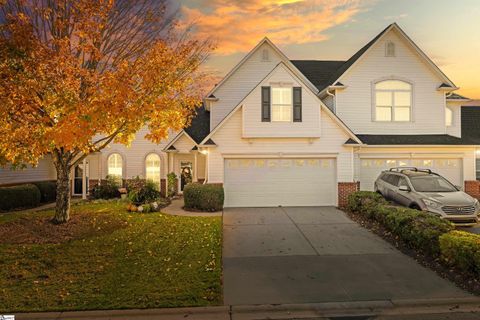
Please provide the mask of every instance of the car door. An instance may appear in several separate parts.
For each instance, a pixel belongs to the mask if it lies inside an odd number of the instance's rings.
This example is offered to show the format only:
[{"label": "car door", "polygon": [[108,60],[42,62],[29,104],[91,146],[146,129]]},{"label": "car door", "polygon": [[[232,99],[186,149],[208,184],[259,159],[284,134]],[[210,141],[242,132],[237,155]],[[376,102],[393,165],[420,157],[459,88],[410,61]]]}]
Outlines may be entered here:
[{"label": "car door", "polygon": [[397,191],[398,176],[394,174],[390,174],[386,177],[385,182],[386,180],[385,187],[385,193],[384,195],[387,199],[396,201],[395,200],[395,195]]},{"label": "car door", "polygon": [[406,178],[404,177],[399,177],[396,188],[395,197],[395,201],[399,204],[403,205],[404,206],[409,206],[411,201],[410,196],[410,192],[408,191],[404,191],[400,190],[400,187],[405,186],[410,190],[411,188]]}]

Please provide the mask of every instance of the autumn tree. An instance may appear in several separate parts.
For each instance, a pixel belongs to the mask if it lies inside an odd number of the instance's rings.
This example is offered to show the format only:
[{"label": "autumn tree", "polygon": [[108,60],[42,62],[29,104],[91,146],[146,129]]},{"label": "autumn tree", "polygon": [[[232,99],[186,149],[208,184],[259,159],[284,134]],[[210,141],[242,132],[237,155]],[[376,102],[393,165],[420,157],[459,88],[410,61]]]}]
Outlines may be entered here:
[{"label": "autumn tree", "polygon": [[199,101],[200,66],[211,49],[210,42],[195,40],[189,32],[179,33],[176,27],[176,15],[169,13],[166,0],[0,0],[0,160],[3,165],[22,166],[29,164],[36,165],[43,156],[51,155],[57,174],[57,196],[54,223],[63,223],[69,220],[70,204],[70,170],[88,155],[101,150],[113,142],[129,144],[138,130],[147,124],[149,130],[148,139],[156,143],[167,137],[169,129],[178,130],[187,124],[190,115]]}]

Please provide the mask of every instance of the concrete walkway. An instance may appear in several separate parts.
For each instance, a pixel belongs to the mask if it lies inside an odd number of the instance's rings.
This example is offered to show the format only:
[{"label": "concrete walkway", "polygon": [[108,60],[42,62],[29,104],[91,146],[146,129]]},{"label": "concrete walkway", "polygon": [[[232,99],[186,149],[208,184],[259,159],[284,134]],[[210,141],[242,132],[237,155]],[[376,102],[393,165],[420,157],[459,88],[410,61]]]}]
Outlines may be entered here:
[{"label": "concrete walkway", "polygon": [[224,303],[230,305],[300,303],[311,303],[391,300],[392,299],[420,299],[463,298],[471,296],[448,281],[437,276],[434,272],[420,266],[412,259],[404,255],[382,239],[371,233],[349,219],[343,212],[331,207],[306,207],[288,208],[229,208],[224,211],[224,246],[223,255],[224,277]]},{"label": "concrete walkway", "polygon": [[217,212],[200,212],[188,211],[183,209],[184,203],[183,198],[173,199],[170,205],[162,209],[161,212],[165,213],[165,214],[182,216],[201,217],[205,217],[222,216],[222,212],[221,211]]}]

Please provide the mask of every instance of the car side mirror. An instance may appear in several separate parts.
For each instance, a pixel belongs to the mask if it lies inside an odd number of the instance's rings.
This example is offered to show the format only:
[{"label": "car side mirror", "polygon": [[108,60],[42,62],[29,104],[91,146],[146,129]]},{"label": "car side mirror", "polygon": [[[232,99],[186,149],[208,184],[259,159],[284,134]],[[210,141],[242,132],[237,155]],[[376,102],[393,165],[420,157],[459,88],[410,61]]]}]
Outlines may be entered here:
[{"label": "car side mirror", "polygon": [[403,185],[399,187],[399,190],[402,191],[406,192],[410,192],[412,190],[407,186]]}]

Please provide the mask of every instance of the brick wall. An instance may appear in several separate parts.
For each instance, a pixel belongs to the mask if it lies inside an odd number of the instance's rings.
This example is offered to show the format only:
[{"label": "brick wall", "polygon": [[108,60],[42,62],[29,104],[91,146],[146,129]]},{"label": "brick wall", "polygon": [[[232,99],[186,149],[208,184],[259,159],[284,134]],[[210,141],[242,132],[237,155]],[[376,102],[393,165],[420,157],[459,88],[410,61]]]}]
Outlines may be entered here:
[{"label": "brick wall", "polygon": [[160,184],[160,192],[163,198],[164,197],[166,196],[166,179],[161,179]]},{"label": "brick wall", "polygon": [[342,208],[346,207],[348,199],[348,196],[354,192],[358,191],[360,188],[360,183],[358,182],[339,182],[338,185],[338,207]]},{"label": "brick wall", "polygon": [[471,196],[475,198],[480,199],[480,181],[472,180],[474,181],[465,181],[465,184],[464,191]]}]

